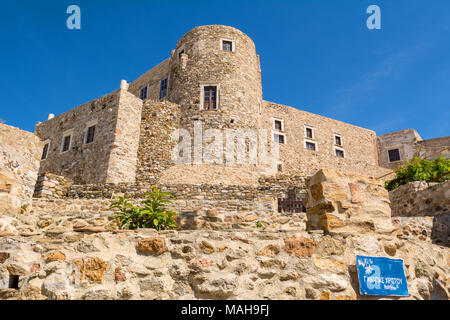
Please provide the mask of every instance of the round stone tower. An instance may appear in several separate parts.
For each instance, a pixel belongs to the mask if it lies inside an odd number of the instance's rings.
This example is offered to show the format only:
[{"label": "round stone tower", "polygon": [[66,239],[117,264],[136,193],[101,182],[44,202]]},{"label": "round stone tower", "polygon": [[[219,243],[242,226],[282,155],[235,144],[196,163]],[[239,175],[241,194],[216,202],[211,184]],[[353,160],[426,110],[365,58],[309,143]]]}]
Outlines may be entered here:
[{"label": "round stone tower", "polygon": [[213,128],[257,128],[262,98],[261,81],[259,57],[256,53],[253,41],[244,33],[232,27],[219,25],[198,26],[188,32],[179,40],[170,60],[170,69],[168,99],[181,106],[181,127],[191,129],[194,121],[201,120],[204,129]]}]

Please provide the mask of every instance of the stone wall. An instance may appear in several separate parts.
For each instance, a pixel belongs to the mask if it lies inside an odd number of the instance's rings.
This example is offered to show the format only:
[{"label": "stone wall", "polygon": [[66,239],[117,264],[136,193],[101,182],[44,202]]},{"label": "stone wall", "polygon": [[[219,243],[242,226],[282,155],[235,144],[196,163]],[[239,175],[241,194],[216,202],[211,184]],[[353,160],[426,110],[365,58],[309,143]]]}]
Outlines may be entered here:
[{"label": "stone wall", "polygon": [[414,156],[422,158],[434,159],[438,157],[445,157],[446,159],[450,159],[450,136],[446,137],[418,141],[415,146],[415,152]]},{"label": "stone wall", "polygon": [[[358,174],[377,177],[390,171],[378,166],[378,161],[376,143],[376,135],[373,131],[307,112],[290,107],[270,102],[264,101],[261,122],[262,128],[266,129],[273,133],[274,126],[273,119],[275,118],[283,121],[283,129],[281,133],[285,134],[285,144],[280,144],[279,159],[284,174],[299,175],[310,177],[321,168],[325,168]],[[305,140],[316,142],[316,151],[308,150],[305,146]],[[313,139],[305,138],[305,126],[311,127],[313,131]],[[344,150],[344,158],[337,157],[335,153],[335,146]],[[336,146],[334,138],[335,133],[341,136],[341,146]]]},{"label": "stone wall", "polygon": [[35,186],[34,191],[33,197],[38,198],[63,198],[67,192],[69,188],[74,182],[70,179],[50,173],[44,173],[46,174],[41,174],[38,178]]},{"label": "stone wall", "polygon": [[159,101],[160,93],[160,81],[169,75],[169,63],[170,59],[167,59],[162,62],[145,73],[135,80],[129,84],[128,90],[134,95],[139,98],[141,89],[147,86],[147,99],[155,101]]},{"label": "stone wall", "polygon": [[[174,231],[158,233],[154,230],[145,229],[127,232],[109,232],[95,233],[80,227],[76,230],[52,229],[26,237],[0,237],[0,299],[218,299],[309,299],[313,300],[400,299],[449,299],[449,250],[422,241],[410,241],[395,237],[375,234],[324,235],[320,232],[310,233],[305,232],[221,231]],[[368,297],[359,295],[355,261],[356,255],[385,256],[404,259],[410,297]],[[8,288],[8,283],[15,278],[18,282],[18,288]]]},{"label": "stone wall", "polygon": [[[395,169],[397,168],[406,161],[408,161],[414,157],[415,151],[415,146],[417,141],[421,141],[422,139],[415,129],[408,129],[381,135],[377,137],[377,147],[378,151],[379,165],[386,168]],[[389,159],[388,150],[399,149],[400,157],[400,161],[390,162]]]},{"label": "stone wall", "polygon": [[446,246],[450,246],[450,181],[446,181],[441,183],[429,183],[417,181],[406,184],[394,190],[389,192],[393,217],[396,217],[395,221],[403,228],[403,233],[408,234],[413,233],[422,238],[430,238],[434,243]]},{"label": "stone wall", "polygon": [[[134,181],[136,166],[136,157],[139,133],[141,106],[143,102],[125,90],[119,90],[82,105],[42,123],[36,124],[36,134],[44,141],[50,141],[50,145],[47,159],[41,161],[40,174],[48,172],[58,175],[64,176],[73,180],[77,183],[112,182],[127,182]],[[72,143],[69,151],[61,152],[61,147],[64,131],[73,130]],[[96,121],[95,137],[93,143],[85,144],[85,137],[88,124]]]},{"label": "stone wall", "polygon": [[[6,214],[16,214],[20,211],[22,206],[29,206],[30,204],[38,174],[39,166],[39,162],[42,154],[43,144],[38,137],[31,133],[4,124],[0,124],[0,216]],[[0,222],[0,230],[2,230],[2,226]]]}]

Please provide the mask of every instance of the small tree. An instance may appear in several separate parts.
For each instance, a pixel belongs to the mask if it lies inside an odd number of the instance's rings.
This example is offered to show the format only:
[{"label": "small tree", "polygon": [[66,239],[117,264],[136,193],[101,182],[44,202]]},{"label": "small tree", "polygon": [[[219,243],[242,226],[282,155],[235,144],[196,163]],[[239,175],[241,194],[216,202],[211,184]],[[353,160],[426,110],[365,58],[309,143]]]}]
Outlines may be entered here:
[{"label": "small tree", "polygon": [[166,209],[166,205],[171,203],[172,194],[161,192],[159,188],[155,186],[153,190],[145,193],[145,200],[142,201],[143,207],[137,207],[130,202],[130,195],[126,194],[122,197],[117,197],[110,207],[119,209],[119,213],[115,215],[115,219],[118,223],[121,229],[153,228],[158,230],[168,230],[177,229],[176,219],[177,213]]},{"label": "small tree", "polygon": [[450,160],[443,157],[438,158],[431,161],[415,157],[411,161],[406,163],[401,167],[395,170],[396,175],[394,179],[385,182],[385,188],[390,191],[395,189],[404,184],[415,181],[427,181],[442,182],[450,179]]}]

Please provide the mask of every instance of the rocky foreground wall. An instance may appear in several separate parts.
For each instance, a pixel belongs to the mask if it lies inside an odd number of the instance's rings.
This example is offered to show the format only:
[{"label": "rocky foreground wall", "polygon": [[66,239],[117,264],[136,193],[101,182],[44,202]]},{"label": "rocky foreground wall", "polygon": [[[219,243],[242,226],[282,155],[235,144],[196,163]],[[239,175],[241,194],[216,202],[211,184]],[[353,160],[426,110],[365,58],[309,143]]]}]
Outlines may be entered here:
[{"label": "rocky foreground wall", "polygon": [[0,237],[0,299],[267,299],[335,299],[339,300],[376,299],[359,296],[355,263],[356,254],[404,258],[410,296],[402,299],[448,299],[450,286],[449,278],[450,258],[448,249],[415,239],[408,239],[390,235],[368,234],[324,235],[321,231],[309,232],[235,231],[168,231],[158,233],[154,230],[144,229],[135,231],[94,233],[70,231],[65,232],[61,229],[41,235],[26,237]]},{"label": "rocky foreground wall", "polygon": [[139,229],[135,231],[118,230],[112,218],[114,212],[108,209],[110,199],[35,199],[32,210],[11,218],[9,232],[0,233],[0,299],[340,299],[381,299],[359,295],[355,263],[356,255],[382,256],[403,259],[408,282],[410,297],[385,299],[448,299],[450,288],[450,251],[448,247],[437,245],[427,236],[413,232],[406,233],[398,221],[391,222],[388,196],[379,182],[364,177],[348,176],[328,170],[321,170],[308,181],[307,222],[309,232],[300,226],[294,228],[270,230],[270,224],[257,228],[241,211],[232,217],[234,223],[229,223],[216,211],[207,208],[198,223],[179,225],[190,230],[156,232],[151,229]]}]

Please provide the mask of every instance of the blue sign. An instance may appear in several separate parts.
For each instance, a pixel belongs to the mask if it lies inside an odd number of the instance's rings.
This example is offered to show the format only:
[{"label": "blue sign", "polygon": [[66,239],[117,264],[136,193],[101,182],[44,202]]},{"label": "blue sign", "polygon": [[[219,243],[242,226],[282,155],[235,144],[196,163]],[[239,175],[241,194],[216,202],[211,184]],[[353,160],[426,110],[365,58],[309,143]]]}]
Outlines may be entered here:
[{"label": "blue sign", "polygon": [[377,257],[359,256],[356,257],[356,263],[359,282],[360,294],[363,295],[398,296],[409,296],[406,277],[402,259],[393,259],[382,257]]}]

